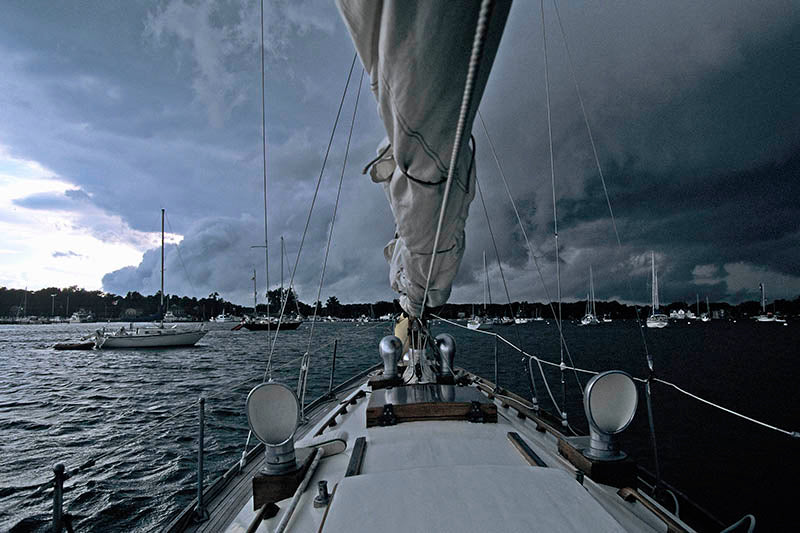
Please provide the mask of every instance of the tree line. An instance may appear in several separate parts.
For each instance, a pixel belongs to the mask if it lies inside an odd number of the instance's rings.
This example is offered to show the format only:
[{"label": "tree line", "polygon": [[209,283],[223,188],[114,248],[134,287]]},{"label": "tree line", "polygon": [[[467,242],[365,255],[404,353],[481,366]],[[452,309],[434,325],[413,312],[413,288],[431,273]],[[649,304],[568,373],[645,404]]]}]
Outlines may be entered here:
[{"label": "tree line", "polygon": [[[91,312],[97,320],[156,319],[168,311],[191,320],[205,320],[223,313],[241,316],[254,313],[252,308],[227,301],[216,291],[203,298],[167,294],[162,308],[159,291],[152,295],[143,295],[133,290],[124,296],[96,290],[90,291],[74,286],[64,288],[51,287],[33,291],[0,287],[0,316],[13,317],[31,316],[67,318],[78,310]],[[324,303],[317,301],[313,306],[299,300],[294,290],[285,290],[276,289],[268,291],[268,303],[258,304],[257,314],[279,314],[285,297],[284,313],[288,315],[295,314],[312,317],[316,306],[317,315],[347,319],[363,317],[376,318],[386,315],[395,315],[401,312],[398,300],[369,303],[343,303],[335,296],[329,297]],[[450,319],[469,317],[473,314],[495,317],[510,316],[553,318],[550,304],[523,301],[510,304],[492,304],[485,306],[478,304],[447,304],[433,312],[438,315]],[[746,318],[760,313],[760,301],[747,301],[734,305],[723,302],[713,302],[710,307],[726,318]],[[598,315],[616,319],[635,318],[635,307],[614,301],[597,301],[596,306]],[[768,310],[787,316],[800,316],[800,296],[792,300],[778,299],[768,305]],[[562,315],[566,320],[578,319],[585,313],[585,301],[567,302],[561,304]],[[674,302],[660,308],[664,312],[681,309],[695,311],[694,303]],[[642,318],[650,313],[650,306],[639,306],[639,313]],[[701,304],[701,311],[705,312],[705,306]]]}]

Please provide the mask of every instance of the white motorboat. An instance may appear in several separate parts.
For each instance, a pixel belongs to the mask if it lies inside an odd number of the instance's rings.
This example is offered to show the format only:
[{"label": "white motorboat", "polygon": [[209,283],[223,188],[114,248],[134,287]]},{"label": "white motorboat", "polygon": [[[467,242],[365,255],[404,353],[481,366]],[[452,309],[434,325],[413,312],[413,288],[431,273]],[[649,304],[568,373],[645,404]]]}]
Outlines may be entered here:
[{"label": "white motorboat", "polygon": [[468,329],[474,330],[479,329],[483,326],[487,326],[488,322],[481,317],[477,316],[474,316],[467,321],[467,325]]},{"label": "white motorboat", "polygon": [[92,313],[82,309],[75,312],[70,316],[69,321],[71,323],[85,323],[92,322],[95,320]]},{"label": "white motorboat", "polygon": [[212,319],[213,321],[219,323],[238,322],[242,321],[237,317],[230,314],[226,314],[224,311]]}]

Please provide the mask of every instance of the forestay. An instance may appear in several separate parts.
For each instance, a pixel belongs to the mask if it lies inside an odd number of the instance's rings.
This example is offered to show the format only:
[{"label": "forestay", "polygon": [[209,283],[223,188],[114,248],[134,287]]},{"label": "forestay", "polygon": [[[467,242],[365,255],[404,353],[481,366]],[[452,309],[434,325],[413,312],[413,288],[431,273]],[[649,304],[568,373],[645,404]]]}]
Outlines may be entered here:
[{"label": "forestay", "polygon": [[[420,2],[411,9],[407,2],[358,0],[337,0],[362,62],[371,79],[371,85],[387,135],[379,147],[379,158],[369,169],[372,181],[383,184],[396,222],[396,235],[383,250],[390,267],[390,284],[399,293],[401,306],[412,316],[418,315],[422,304],[439,214],[445,191],[445,186],[478,14],[479,0],[460,2]],[[464,229],[470,203],[476,193],[474,160],[465,135],[459,154],[437,251],[437,258],[426,301],[428,307],[439,307],[447,301],[465,248]],[[465,131],[469,132],[490,73],[510,7],[510,0],[495,5],[474,90],[474,103],[467,116]]]}]

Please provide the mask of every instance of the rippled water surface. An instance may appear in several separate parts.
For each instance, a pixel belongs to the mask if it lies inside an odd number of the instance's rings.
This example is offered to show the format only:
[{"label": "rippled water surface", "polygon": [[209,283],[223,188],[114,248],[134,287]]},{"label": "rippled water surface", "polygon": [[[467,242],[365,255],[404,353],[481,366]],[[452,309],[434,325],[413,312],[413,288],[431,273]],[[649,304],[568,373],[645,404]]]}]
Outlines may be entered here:
[{"label": "rippled water surface", "polygon": [[[75,517],[76,531],[156,531],[171,515],[191,501],[196,491],[197,433],[197,397],[206,396],[206,481],[212,481],[241,457],[247,435],[247,423],[243,408],[247,392],[263,378],[269,346],[265,332],[230,331],[231,324],[217,324],[194,348],[56,352],[53,343],[77,339],[95,326],[87,324],[57,324],[33,326],[0,326],[0,531],[45,530],[52,511],[52,491],[34,488],[51,478],[54,463],[81,469],[66,482],[65,509]],[[749,424],[688,399],[665,386],[654,385],[656,434],[663,477],[730,522],[747,512],[757,513],[760,531],[777,528],[792,496],[773,490],[800,473],[796,456],[800,441]],[[800,337],[796,325],[713,322],[709,324],[676,324],[664,330],[645,332],[658,375],[700,395],[786,429],[800,430],[797,348]],[[308,399],[326,392],[334,338],[338,340],[336,383],[378,361],[377,343],[389,330],[389,324],[316,324]],[[620,368],[645,377],[645,352],[638,327],[630,320],[588,328],[564,325],[569,350],[579,367],[598,370]],[[434,332],[453,332],[458,344],[457,364],[493,379],[494,338],[442,324]],[[496,330],[532,353],[557,362],[559,351],[555,326],[540,322]],[[309,323],[296,331],[280,333],[274,354],[275,378],[296,387],[298,358],[307,349]],[[527,396],[529,388],[518,353],[499,342],[499,384]],[[644,401],[622,445],[651,471],[653,463]],[[576,377],[567,375],[567,404],[573,426],[585,429]],[[562,398],[558,369],[545,369],[557,402]],[[535,383],[543,406],[551,405],[540,376]]]}]

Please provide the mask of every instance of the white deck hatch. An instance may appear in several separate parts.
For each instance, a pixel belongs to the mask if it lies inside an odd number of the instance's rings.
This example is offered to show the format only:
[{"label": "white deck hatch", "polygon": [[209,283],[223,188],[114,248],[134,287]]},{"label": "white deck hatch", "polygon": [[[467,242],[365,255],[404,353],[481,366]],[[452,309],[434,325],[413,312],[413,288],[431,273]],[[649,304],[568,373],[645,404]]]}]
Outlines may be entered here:
[{"label": "white deck hatch", "polygon": [[594,500],[578,482],[563,471],[549,468],[509,466],[474,465],[408,469],[399,471],[371,473],[342,479],[339,483],[322,530],[326,532],[363,531],[403,532],[431,531],[456,533],[497,531],[516,532],[623,532],[623,528]]}]

